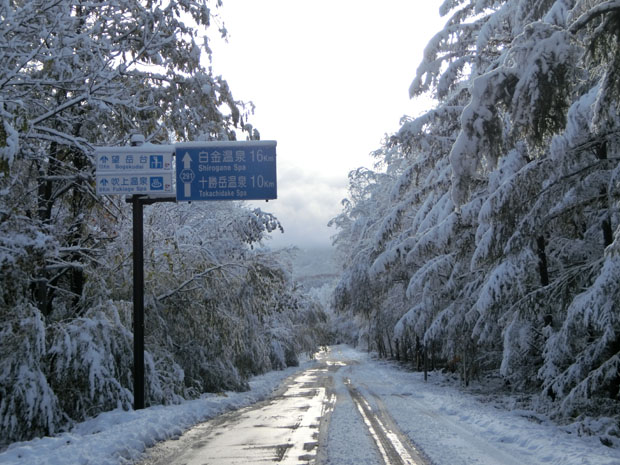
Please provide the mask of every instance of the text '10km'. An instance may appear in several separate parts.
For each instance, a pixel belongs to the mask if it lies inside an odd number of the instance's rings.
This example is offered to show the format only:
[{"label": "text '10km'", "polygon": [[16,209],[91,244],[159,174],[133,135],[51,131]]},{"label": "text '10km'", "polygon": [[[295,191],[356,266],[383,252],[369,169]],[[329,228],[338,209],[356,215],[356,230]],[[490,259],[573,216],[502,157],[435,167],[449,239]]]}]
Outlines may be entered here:
[{"label": "text '10km'", "polygon": [[176,144],[176,185],[177,201],[224,200],[267,200],[277,198],[276,153],[276,141],[226,141],[224,142],[197,142]]}]

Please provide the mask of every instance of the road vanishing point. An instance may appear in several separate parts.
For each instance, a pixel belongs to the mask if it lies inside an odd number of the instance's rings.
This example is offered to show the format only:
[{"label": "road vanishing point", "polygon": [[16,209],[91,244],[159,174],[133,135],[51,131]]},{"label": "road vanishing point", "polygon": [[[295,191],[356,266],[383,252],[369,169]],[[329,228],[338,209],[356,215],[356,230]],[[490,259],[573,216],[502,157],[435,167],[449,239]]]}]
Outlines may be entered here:
[{"label": "road vanishing point", "polygon": [[[357,362],[345,360],[337,349],[320,352],[315,365],[288,378],[274,396],[269,399],[237,411],[230,412],[194,427],[177,439],[163,442],[148,450],[141,465],[225,465],[242,464],[246,465],[275,464],[295,465],[304,464],[324,464],[328,462],[325,450],[332,412],[339,402],[345,403],[360,416],[380,460],[386,465],[430,465],[430,463],[400,430],[377,396],[369,401],[346,375],[346,368]],[[334,388],[334,378],[337,373],[339,382],[347,388],[339,390]]]}]

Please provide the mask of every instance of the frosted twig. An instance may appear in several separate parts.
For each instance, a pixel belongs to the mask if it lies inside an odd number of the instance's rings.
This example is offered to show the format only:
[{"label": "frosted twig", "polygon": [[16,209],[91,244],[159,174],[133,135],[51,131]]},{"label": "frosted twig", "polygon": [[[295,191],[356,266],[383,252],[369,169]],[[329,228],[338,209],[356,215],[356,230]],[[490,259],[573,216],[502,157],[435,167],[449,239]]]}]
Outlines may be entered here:
[{"label": "frosted twig", "polygon": [[198,279],[213,271],[223,268],[227,266],[236,266],[246,268],[248,267],[245,265],[233,263],[227,263],[214,266],[203,271],[193,276],[179,285],[178,287],[156,297],[157,301],[162,301],[170,297],[176,293],[180,291],[188,285]]}]

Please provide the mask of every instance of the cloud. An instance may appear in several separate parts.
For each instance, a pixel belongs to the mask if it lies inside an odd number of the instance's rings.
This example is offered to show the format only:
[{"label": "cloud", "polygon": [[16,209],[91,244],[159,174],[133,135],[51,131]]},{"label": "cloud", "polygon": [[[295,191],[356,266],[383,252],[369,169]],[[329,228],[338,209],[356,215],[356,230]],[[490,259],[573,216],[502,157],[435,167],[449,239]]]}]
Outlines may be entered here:
[{"label": "cloud", "polygon": [[260,132],[262,140],[277,140],[278,200],[254,204],[277,215],[285,229],[285,234],[275,233],[270,245],[325,246],[336,231],[326,227],[327,222],[341,212],[341,200],[346,197],[349,172],[361,166],[372,168],[374,161],[369,154],[380,147],[384,135],[398,130],[400,118],[405,114],[415,115],[420,113],[419,103],[408,100],[408,89],[422,56],[424,46],[444,22],[437,16],[440,0],[428,2],[403,1],[367,3],[356,0],[270,1],[237,0],[224,3],[221,12],[231,37],[229,43],[213,40],[213,69],[227,80],[236,98],[253,101],[257,107],[250,121]]},{"label": "cloud", "polygon": [[327,246],[331,244],[330,237],[337,232],[332,228],[326,227],[329,220],[340,213],[340,202],[346,195],[346,184],[342,178],[337,176],[327,177],[299,167],[291,167],[278,175],[278,199],[267,202],[252,202],[256,206],[277,216],[280,220],[285,230],[284,234],[277,232],[272,233],[272,239],[268,244],[273,247],[279,247],[293,245],[306,248]]}]

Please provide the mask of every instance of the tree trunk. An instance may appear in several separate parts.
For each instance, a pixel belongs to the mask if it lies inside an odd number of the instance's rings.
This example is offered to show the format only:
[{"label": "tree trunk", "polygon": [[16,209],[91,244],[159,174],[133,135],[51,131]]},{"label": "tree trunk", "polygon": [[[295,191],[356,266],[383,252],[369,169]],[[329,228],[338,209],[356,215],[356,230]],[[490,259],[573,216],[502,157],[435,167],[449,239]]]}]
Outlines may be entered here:
[{"label": "tree trunk", "polygon": [[[601,225],[602,229],[604,244],[605,248],[612,244],[613,240],[613,233],[610,216],[603,220]],[[596,147],[596,156],[599,160],[603,160],[607,159],[607,141],[603,141],[601,144]],[[601,188],[600,200],[601,199],[603,205],[602,205],[605,210],[609,210],[608,191],[606,185]]]},{"label": "tree trunk", "polygon": [[547,286],[549,283],[549,277],[548,272],[547,259],[545,249],[545,241],[544,236],[540,235],[537,239],[537,253],[539,260],[539,267],[540,281],[542,286]]},{"label": "tree trunk", "polygon": [[[37,205],[38,213],[38,219],[43,224],[48,224],[51,220],[53,204],[53,182],[45,177],[56,174],[58,168],[57,155],[58,147],[57,143],[52,142],[50,146],[49,160],[45,169],[43,161],[37,161],[38,177]],[[52,309],[53,292],[48,289],[49,273],[42,269],[38,273],[36,284],[35,297],[39,310],[46,316],[50,314]]]},{"label": "tree trunk", "polygon": [[613,242],[613,232],[611,224],[611,220],[608,218],[602,221],[602,227],[604,242],[604,246],[605,248],[612,244]]},{"label": "tree trunk", "polygon": [[390,355],[390,359],[394,359],[394,350],[392,344],[391,338],[387,329],[385,331],[386,334],[386,338],[389,350]]}]

